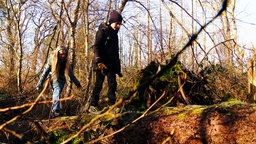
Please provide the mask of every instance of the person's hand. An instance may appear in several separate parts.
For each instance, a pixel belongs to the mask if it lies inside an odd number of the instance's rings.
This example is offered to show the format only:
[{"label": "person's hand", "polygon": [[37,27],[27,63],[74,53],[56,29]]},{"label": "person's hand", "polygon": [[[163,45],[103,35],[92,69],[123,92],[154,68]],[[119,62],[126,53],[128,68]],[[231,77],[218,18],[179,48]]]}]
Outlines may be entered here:
[{"label": "person's hand", "polygon": [[79,83],[77,86],[77,87],[80,91],[82,88],[81,84]]},{"label": "person's hand", "polygon": [[103,63],[98,63],[98,67],[102,74],[105,75],[107,72],[107,66]]},{"label": "person's hand", "polygon": [[102,69],[107,69],[107,66],[103,63],[98,63],[98,65],[99,69],[104,70]]},{"label": "person's hand", "polygon": [[117,74],[119,77],[123,77],[123,74],[121,72]]}]

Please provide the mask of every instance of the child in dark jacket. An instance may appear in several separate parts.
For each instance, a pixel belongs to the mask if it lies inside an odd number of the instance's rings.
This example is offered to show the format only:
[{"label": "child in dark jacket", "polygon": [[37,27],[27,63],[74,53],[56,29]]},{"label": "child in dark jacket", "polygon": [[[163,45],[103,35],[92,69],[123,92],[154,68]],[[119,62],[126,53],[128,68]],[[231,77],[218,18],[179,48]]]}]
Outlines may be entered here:
[{"label": "child in dark jacket", "polygon": [[118,36],[117,34],[122,23],[122,16],[116,11],[112,11],[110,14],[109,19],[109,23],[103,23],[100,25],[98,30],[96,34],[94,49],[94,67],[96,75],[96,79],[92,93],[90,105],[89,112],[94,113],[98,113],[97,107],[98,105],[99,97],[105,77],[106,75],[108,82],[108,96],[109,102],[111,105],[115,103],[116,99],[116,94],[115,94],[117,86],[116,78],[116,74],[122,77],[121,70],[119,55],[119,51]]}]

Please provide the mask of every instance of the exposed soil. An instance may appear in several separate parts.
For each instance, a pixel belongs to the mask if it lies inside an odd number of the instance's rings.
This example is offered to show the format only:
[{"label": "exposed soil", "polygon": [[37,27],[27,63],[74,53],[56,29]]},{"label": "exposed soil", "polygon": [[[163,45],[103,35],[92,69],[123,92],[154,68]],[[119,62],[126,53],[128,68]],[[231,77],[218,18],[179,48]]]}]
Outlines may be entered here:
[{"label": "exposed soil", "polygon": [[166,108],[162,111],[156,113],[152,115],[146,117],[131,126],[117,136],[118,142],[125,143],[148,143],[152,144],[159,143],[182,144],[198,144],[202,143],[205,144],[209,143],[214,144],[222,144],[226,143],[233,144],[251,144],[256,143],[256,118],[255,105],[252,105],[239,103],[229,106],[230,103],[224,103],[220,105],[206,106],[199,106],[197,105],[187,106],[183,108]]}]

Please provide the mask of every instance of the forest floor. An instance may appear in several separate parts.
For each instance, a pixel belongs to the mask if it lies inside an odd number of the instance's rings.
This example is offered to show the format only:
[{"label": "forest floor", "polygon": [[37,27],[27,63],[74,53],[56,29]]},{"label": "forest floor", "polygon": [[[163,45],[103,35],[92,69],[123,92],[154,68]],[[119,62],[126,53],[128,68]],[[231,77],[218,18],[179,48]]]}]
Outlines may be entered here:
[{"label": "forest floor", "polygon": [[[5,143],[14,143],[27,141],[33,143],[59,143],[76,134],[79,135],[75,138],[80,140],[80,143],[121,143],[132,144],[136,143],[140,144],[144,143],[155,144],[161,143],[174,144],[198,144],[202,143],[219,144],[227,143],[232,144],[256,144],[256,105],[234,100],[233,101],[223,102],[219,104],[209,105],[192,105],[173,107],[166,107],[153,111],[153,110],[146,113],[141,113],[133,111],[124,111],[118,114],[111,114],[107,113],[102,115],[94,115],[86,113],[79,115],[69,115],[48,119],[47,114],[48,116],[49,109],[38,106],[31,114],[25,115],[13,122],[5,126],[0,132],[0,142]],[[12,110],[0,113],[1,117],[1,126],[14,117],[20,112],[25,109],[16,111]],[[5,106],[11,106],[14,101],[1,101],[1,108],[5,103]],[[74,138],[71,142],[75,143]]]}]

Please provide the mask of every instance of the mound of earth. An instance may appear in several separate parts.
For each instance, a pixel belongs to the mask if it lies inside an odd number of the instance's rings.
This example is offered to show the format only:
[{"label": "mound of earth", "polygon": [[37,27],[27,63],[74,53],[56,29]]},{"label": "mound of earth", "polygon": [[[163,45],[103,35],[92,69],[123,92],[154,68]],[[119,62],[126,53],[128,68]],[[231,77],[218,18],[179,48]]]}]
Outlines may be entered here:
[{"label": "mound of earth", "polygon": [[122,143],[149,143],[151,144],[156,143],[185,144],[198,144],[202,143],[221,144],[227,143],[248,144],[256,143],[256,114],[255,110],[256,106],[255,104],[251,105],[252,104],[243,103],[239,101],[232,101],[230,102],[226,102],[210,106],[206,106],[192,105],[180,108],[174,107],[165,108],[162,110],[152,114],[145,117],[139,121],[133,124],[125,130],[117,135],[115,141]]}]

